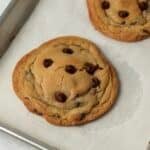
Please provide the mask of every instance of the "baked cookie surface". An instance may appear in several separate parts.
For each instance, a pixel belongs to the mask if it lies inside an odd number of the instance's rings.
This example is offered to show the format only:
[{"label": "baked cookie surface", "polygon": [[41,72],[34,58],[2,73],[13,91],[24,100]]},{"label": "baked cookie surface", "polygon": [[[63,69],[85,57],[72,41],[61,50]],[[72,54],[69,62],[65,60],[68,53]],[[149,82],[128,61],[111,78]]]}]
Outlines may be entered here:
[{"label": "baked cookie surface", "polygon": [[30,111],[43,116],[49,122],[53,124],[62,125],[77,125],[86,123],[99,117],[109,110],[115,101],[118,91],[118,80],[114,69],[112,66],[101,53],[97,47],[91,42],[83,38],[70,36],[67,36],[54,39],[45,43],[38,48],[32,51],[23,57],[17,64],[14,70],[13,77],[13,86],[16,93]]},{"label": "baked cookie surface", "polygon": [[88,10],[89,10],[89,14],[91,21],[97,30],[112,38],[119,40],[131,42],[132,41],[136,41],[144,39],[150,37],[150,0],[87,0]]}]

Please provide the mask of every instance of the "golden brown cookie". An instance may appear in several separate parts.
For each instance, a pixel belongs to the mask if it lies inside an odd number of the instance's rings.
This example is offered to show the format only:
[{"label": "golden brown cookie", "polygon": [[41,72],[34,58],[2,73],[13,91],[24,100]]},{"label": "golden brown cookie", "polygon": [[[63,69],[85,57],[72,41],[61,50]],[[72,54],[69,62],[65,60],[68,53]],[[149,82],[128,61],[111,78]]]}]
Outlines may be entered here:
[{"label": "golden brown cookie", "polygon": [[85,39],[78,37],[66,36],[68,37],[62,37],[49,41],[38,48],[32,51],[23,57],[17,64],[14,71],[13,76],[13,86],[16,93],[24,103],[29,110],[43,116],[48,122],[59,125],[76,125],[83,124],[90,121],[102,116],[105,112],[109,110],[115,101],[118,91],[118,82],[115,71],[111,64],[104,57],[96,46],[91,42]]},{"label": "golden brown cookie", "polygon": [[150,0],[87,0],[89,14],[91,21],[97,30],[112,38],[119,40],[131,42],[132,41],[136,41],[144,39],[150,37]]}]

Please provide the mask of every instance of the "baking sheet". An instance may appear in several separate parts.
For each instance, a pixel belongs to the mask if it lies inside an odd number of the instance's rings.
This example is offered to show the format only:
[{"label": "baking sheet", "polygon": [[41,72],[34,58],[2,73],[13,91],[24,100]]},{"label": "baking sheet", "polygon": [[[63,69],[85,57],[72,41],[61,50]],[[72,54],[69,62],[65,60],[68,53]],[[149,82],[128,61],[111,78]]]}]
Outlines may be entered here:
[{"label": "baking sheet", "polygon": [[[17,36],[8,50],[0,60],[0,121],[8,124],[14,128],[16,128],[25,133],[49,144],[56,146],[62,150],[100,150],[98,149],[107,150],[117,149],[124,150],[142,150],[146,149],[148,142],[150,139],[150,77],[150,39],[139,42],[129,43],[119,42],[106,37],[94,30],[94,29],[89,20],[86,4],[86,0],[41,0],[37,7],[28,21]],[[116,104],[112,110],[102,118],[83,126],[73,127],[59,127],[49,124],[42,118],[28,112],[20,100],[15,95],[12,88],[11,78],[13,69],[16,63],[21,57],[32,49],[38,46],[49,39],[63,35],[75,35],[85,37],[93,41],[101,48],[103,52],[111,61],[117,69],[121,83],[121,88],[120,95]]]}]

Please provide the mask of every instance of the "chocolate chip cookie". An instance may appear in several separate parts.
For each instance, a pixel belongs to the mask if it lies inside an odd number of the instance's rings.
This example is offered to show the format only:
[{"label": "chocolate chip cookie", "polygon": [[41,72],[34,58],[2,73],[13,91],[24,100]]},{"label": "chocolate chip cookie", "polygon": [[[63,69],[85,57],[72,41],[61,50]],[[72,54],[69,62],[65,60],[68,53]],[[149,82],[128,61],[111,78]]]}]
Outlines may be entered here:
[{"label": "chocolate chip cookie", "polygon": [[83,124],[99,117],[109,110],[115,101],[118,91],[118,82],[116,74],[114,69],[110,63],[106,59],[95,45],[91,42],[85,39],[78,37],[67,36],[57,38],[46,43],[37,48],[26,55],[18,62],[14,70],[13,77],[13,86],[15,91],[18,96],[24,103],[29,110],[44,117],[48,122],[59,125],[64,125],[66,126]]},{"label": "chocolate chip cookie", "polygon": [[150,37],[150,0],[87,0],[89,14],[91,21],[97,30],[112,38],[119,40],[131,42],[132,41],[136,41],[144,39]]}]

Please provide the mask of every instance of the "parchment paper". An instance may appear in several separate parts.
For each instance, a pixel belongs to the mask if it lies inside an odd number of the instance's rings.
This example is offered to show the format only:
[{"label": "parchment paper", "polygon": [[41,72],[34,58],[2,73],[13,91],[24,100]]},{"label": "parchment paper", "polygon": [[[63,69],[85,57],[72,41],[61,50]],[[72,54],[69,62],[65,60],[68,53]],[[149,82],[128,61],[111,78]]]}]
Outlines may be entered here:
[{"label": "parchment paper", "polygon": [[[7,123],[11,126],[16,128],[24,132],[45,142],[56,146],[62,150],[130,150],[145,150],[150,139],[150,39],[139,42],[131,43],[119,42],[111,39],[95,31],[89,20],[86,4],[86,0],[41,0],[34,12],[28,21],[17,36],[8,50],[0,60],[0,121]],[[11,79],[13,69],[16,63],[21,57],[32,49],[38,46],[48,40],[63,35],[75,35],[84,37],[96,43],[107,57],[111,61],[118,71],[121,86],[120,95],[116,104],[112,110],[105,116],[98,120],[83,126],[73,127],[59,127],[49,124],[42,118],[28,112],[22,103],[13,92]]]}]

